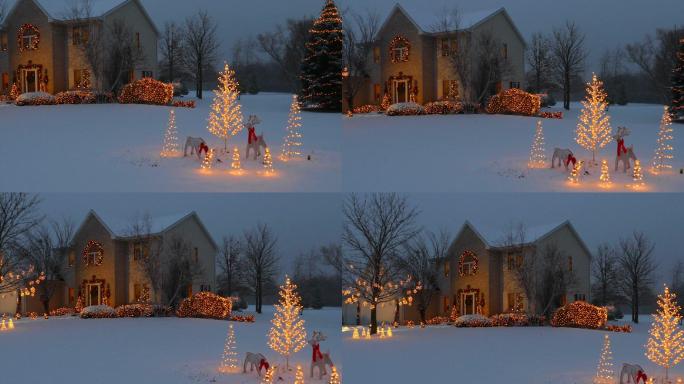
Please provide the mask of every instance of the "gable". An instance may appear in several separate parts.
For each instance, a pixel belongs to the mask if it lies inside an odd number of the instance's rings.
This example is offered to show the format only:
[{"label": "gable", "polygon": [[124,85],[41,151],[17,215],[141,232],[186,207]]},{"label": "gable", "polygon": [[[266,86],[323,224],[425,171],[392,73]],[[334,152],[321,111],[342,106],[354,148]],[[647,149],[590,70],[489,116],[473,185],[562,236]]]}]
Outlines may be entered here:
[{"label": "gable", "polygon": [[145,21],[158,37],[160,32],[153,20],[145,8],[139,0],[128,0],[121,2],[121,0],[115,0],[121,3],[116,6],[111,8],[102,14],[102,17],[107,18],[113,17],[118,18],[120,17],[125,20],[129,20],[132,18],[136,18]]},{"label": "gable", "polygon": [[422,33],[421,28],[401,6],[397,4],[390,13],[378,31],[376,38],[377,39],[389,32],[392,36],[396,30],[401,30],[407,33],[410,32],[418,34]]},{"label": "gable", "polygon": [[536,242],[537,245],[541,246],[552,243],[558,245],[563,249],[568,248],[575,248],[580,253],[587,257],[591,261],[592,255],[591,251],[570,222],[567,221],[540,238]]},{"label": "gable", "polygon": [[81,224],[74,233],[73,240],[74,242],[81,241],[85,241],[92,238],[94,236],[98,237],[98,240],[112,239],[112,233],[110,229],[94,211],[90,211],[86,216]]},{"label": "gable", "polygon": [[486,29],[494,31],[497,36],[514,36],[524,48],[527,44],[524,37],[517,27],[507,11],[503,7],[496,12],[472,24],[471,28],[475,31]]},{"label": "gable", "polygon": [[173,224],[164,230],[164,234],[172,234],[177,231],[182,233],[187,226],[191,226],[197,229],[202,235],[208,244],[216,251],[218,251],[218,246],[209,232],[203,223],[200,219],[196,212],[191,212],[193,213],[189,214],[182,219]]},{"label": "gable", "polygon": [[35,21],[36,17],[41,17],[46,21],[50,21],[50,16],[41,3],[36,0],[15,0],[7,3],[8,7],[7,10],[8,10],[4,20],[0,20],[0,24],[4,27],[8,24],[18,15],[30,15]]},{"label": "gable", "polygon": [[469,222],[465,222],[464,224],[457,234],[449,248],[449,254],[451,258],[459,255],[461,249],[468,248],[476,248],[487,249],[489,246],[486,241],[474,227]]}]

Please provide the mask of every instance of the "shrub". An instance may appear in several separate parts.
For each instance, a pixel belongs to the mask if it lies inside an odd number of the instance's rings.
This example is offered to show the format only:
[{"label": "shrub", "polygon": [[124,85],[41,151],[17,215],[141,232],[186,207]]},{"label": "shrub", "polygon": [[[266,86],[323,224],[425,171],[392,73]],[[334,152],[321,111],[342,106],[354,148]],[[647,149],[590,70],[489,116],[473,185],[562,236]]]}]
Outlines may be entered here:
[{"label": "shrub", "polygon": [[31,106],[50,105],[54,105],[56,102],[54,96],[48,93],[42,92],[33,92],[29,93],[25,93],[18,96],[15,102],[17,106]]},{"label": "shrub", "polygon": [[631,333],[632,329],[631,325],[627,324],[625,325],[606,325],[605,329],[612,332],[623,333]]},{"label": "shrub", "polygon": [[78,90],[76,91],[69,91],[58,93],[55,97],[56,104],[93,104],[96,100],[96,95],[89,91]]},{"label": "shrub", "polygon": [[443,114],[441,115],[463,113],[463,104],[459,102],[449,101],[437,101],[435,102],[431,102],[426,104],[424,109],[426,114],[430,115],[437,114]]},{"label": "shrub", "polygon": [[454,326],[459,327],[492,327],[492,321],[488,318],[484,316],[480,315],[465,315],[457,318],[454,322]]},{"label": "shrub", "polygon": [[527,315],[523,313],[506,313],[502,314],[499,314],[489,317],[492,322],[492,326],[503,327],[507,327],[526,326],[530,325],[529,320]]},{"label": "shrub", "polygon": [[353,108],[352,113],[355,114],[361,114],[376,113],[381,111],[382,110],[380,106],[376,105],[368,104],[370,105],[365,105]]},{"label": "shrub", "polygon": [[230,317],[230,321],[243,322],[253,323],[255,322],[255,318],[254,315],[245,315],[247,316],[239,315],[231,315]]},{"label": "shrub", "polygon": [[593,329],[600,329],[605,327],[607,320],[607,309],[602,307],[598,307],[582,301],[576,301],[560,308],[555,312],[550,324],[555,327],[569,327]]},{"label": "shrub", "polygon": [[182,100],[173,100],[172,102],[172,106],[178,108],[187,108],[194,109],[196,106],[196,102],[193,100],[184,101]]},{"label": "shrub", "polygon": [[118,99],[121,104],[142,104],[165,105],[169,105],[173,97],[173,85],[165,83],[149,78],[145,78],[126,85],[121,92]]},{"label": "shrub", "polygon": [[528,116],[538,116],[541,105],[541,99],[539,95],[534,95],[515,88],[511,88],[503,91],[491,98],[486,109],[487,113],[494,114],[506,114]]},{"label": "shrub", "polygon": [[148,304],[132,304],[128,305],[122,305],[116,308],[116,313],[118,317],[150,317],[154,314],[154,309],[152,305]]},{"label": "shrub", "polygon": [[65,307],[61,307],[50,311],[49,315],[57,317],[58,316],[69,316],[74,314],[75,313],[73,308]]},{"label": "shrub", "polygon": [[429,325],[438,325],[445,324],[449,322],[449,318],[444,316],[437,316],[427,320],[426,323]]},{"label": "shrub", "polygon": [[563,112],[540,112],[539,115],[539,117],[547,119],[563,119]]},{"label": "shrub", "polygon": [[83,308],[79,316],[84,319],[95,318],[117,318],[117,313],[114,308],[112,308],[106,305],[99,305],[97,306],[90,306]]},{"label": "shrub", "polygon": [[214,319],[225,319],[229,318],[231,314],[232,304],[231,300],[217,295],[210,292],[200,292],[189,298],[184,299],[181,303],[177,311],[178,318],[179,317],[209,318]]},{"label": "shrub", "polygon": [[424,114],[424,110],[422,106],[414,102],[408,102],[404,103],[399,103],[391,105],[387,110],[386,113],[389,116],[399,116],[420,115]]}]

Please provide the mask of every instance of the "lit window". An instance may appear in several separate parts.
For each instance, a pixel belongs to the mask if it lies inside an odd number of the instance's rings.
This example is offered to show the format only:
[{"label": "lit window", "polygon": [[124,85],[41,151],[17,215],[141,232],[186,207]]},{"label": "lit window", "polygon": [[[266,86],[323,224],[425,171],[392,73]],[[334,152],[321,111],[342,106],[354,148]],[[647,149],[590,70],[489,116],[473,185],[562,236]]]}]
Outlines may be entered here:
[{"label": "lit window", "polygon": [[8,49],[8,37],[7,33],[0,33],[0,51],[7,51]]},{"label": "lit window", "polygon": [[390,43],[390,56],[393,63],[405,62],[409,61],[410,49],[410,44],[408,40],[403,37],[399,36],[395,36]]},{"label": "lit window", "polygon": [[443,38],[439,41],[441,41],[441,56],[446,57],[450,55],[450,40],[446,38]]},{"label": "lit window", "polygon": [[379,47],[374,47],[373,51],[374,63],[380,63],[381,57],[381,51]]},{"label": "lit window", "polygon": [[478,263],[479,261],[477,256],[473,251],[465,250],[461,255],[459,259],[459,272],[460,276],[467,276],[476,275],[478,268]]},{"label": "lit window", "polygon": [[74,26],[72,29],[72,44],[76,46],[84,44],[89,41],[89,30],[87,26]]}]

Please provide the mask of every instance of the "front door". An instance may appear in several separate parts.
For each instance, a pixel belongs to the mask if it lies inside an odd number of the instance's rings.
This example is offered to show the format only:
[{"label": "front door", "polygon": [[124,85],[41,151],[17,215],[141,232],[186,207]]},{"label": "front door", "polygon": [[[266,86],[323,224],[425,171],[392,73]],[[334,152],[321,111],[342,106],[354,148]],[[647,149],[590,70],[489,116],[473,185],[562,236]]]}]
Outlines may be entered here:
[{"label": "front door", "polygon": [[476,292],[471,292],[469,293],[462,293],[461,300],[461,315],[471,315],[476,313]]},{"label": "front door", "polygon": [[38,92],[38,68],[32,69],[22,69],[23,85],[23,89],[22,87],[23,92]]},{"label": "front door", "polygon": [[408,94],[408,90],[409,86],[408,79],[402,80],[393,80],[393,99],[394,103],[401,103],[408,102],[409,99]]},{"label": "front door", "polygon": [[101,283],[93,283],[91,284],[87,284],[87,293],[88,291],[87,300],[87,306],[97,305],[101,305]]}]

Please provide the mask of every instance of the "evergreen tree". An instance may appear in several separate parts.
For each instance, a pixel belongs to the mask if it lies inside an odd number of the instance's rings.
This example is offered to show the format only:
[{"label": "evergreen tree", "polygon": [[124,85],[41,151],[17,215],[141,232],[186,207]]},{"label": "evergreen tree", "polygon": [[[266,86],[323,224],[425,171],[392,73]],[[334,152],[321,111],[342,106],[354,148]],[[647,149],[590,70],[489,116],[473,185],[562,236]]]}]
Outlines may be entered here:
[{"label": "evergreen tree", "polygon": [[671,112],[675,121],[684,122],[684,38],[680,40],[680,46],[678,54],[677,52],[678,62],[673,69],[672,80],[672,99]]},{"label": "evergreen tree", "polygon": [[615,373],[613,369],[611,344],[609,336],[606,334],[604,337],[604,343],[599,363],[597,369],[596,375],[593,381],[594,384],[612,384],[614,380]]},{"label": "evergreen tree", "polygon": [[302,64],[301,77],[302,87],[300,100],[306,105],[314,109],[342,112],[342,77],[343,61],[342,54],[344,35],[340,13],[333,0],[327,0],[319,18],[315,20],[311,30],[309,40],[306,46],[306,54]]},{"label": "evergreen tree", "polygon": [[284,140],[281,150],[281,160],[286,161],[303,156],[302,155],[301,150],[303,134],[300,131],[301,125],[300,107],[299,104],[298,97],[294,94],[290,110],[288,124],[286,128],[287,134]]}]

